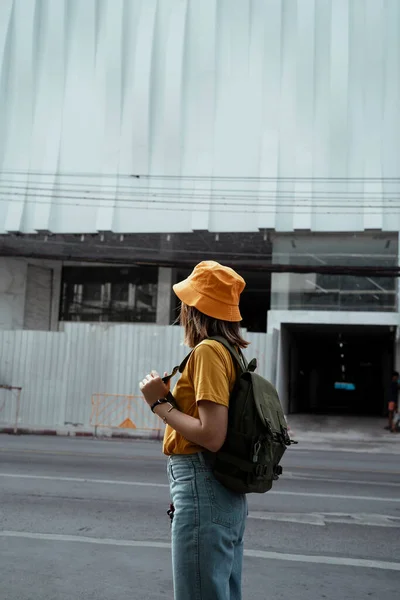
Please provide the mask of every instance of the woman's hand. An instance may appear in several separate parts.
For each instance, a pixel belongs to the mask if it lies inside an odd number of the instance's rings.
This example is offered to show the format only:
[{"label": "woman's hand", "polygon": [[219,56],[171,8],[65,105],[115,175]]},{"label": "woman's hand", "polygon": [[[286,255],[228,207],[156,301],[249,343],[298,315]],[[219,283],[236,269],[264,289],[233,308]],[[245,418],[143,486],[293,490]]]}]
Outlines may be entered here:
[{"label": "woman's hand", "polygon": [[[147,404],[151,406],[160,398],[164,397],[168,394],[170,387],[169,382],[168,384],[164,384],[159,374],[155,371],[151,371],[140,383],[140,389],[142,393]],[[164,376],[168,374],[165,372]]]}]

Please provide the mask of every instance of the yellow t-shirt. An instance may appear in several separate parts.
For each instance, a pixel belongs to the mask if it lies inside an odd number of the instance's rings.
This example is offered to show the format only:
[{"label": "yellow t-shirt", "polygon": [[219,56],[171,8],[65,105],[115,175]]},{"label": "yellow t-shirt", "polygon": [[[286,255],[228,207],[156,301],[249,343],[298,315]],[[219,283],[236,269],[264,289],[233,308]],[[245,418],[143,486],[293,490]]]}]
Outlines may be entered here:
[{"label": "yellow t-shirt", "polygon": [[[184,370],[172,393],[181,411],[198,419],[199,415],[197,401],[206,400],[229,407],[229,395],[233,389],[236,378],[236,372],[232,357],[227,349],[219,342],[207,339],[196,346],[190,357]],[[165,455],[180,454],[192,454],[203,450],[203,448],[187,440],[167,424],[164,436],[163,451]]]}]

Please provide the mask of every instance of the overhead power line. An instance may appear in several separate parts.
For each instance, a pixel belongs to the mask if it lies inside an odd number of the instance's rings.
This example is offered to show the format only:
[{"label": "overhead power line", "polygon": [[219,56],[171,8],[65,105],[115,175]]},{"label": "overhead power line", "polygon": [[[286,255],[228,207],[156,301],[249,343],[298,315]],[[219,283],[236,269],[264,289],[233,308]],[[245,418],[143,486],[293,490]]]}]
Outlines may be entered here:
[{"label": "overhead power line", "polygon": [[[234,194],[239,193],[249,194],[272,193],[276,194],[285,193],[293,193],[293,187],[285,189],[279,188],[273,188],[269,182],[264,190],[258,183],[256,187],[241,188],[235,187],[226,188],[216,187],[187,187],[167,185],[158,186],[153,184],[143,185],[132,183],[128,185],[117,182],[112,184],[104,182],[100,183],[68,181],[69,182],[49,181],[33,181],[19,180],[0,177],[0,186],[5,187],[15,187],[39,189],[52,189],[56,188],[73,190],[81,188],[83,190],[112,189],[135,191],[138,190],[153,191],[157,192],[162,191],[171,192],[171,191],[192,193],[196,192],[219,193],[230,193]],[[334,190],[319,190],[319,192],[325,195],[364,195],[369,194],[378,195],[378,191],[360,190],[355,191],[338,189]],[[387,190],[384,194],[399,194],[399,190]],[[295,193],[309,193],[310,187],[307,191],[297,188]],[[318,192],[315,188],[311,188],[312,193]],[[398,184],[400,190],[400,180]]]},{"label": "overhead power line", "polygon": [[[336,191],[291,189],[264,190],[260,189],[211,189],[168,187],[128,186],[75,183],[61,184],[41,182],[40,185],[28,183],[21,185],[10,180],[5,181],[0,179],[0,190],[18,190],[59,193],[69,193],[86,196],[93,193],[102,194],[122,194],[129,197],[160,197],[214,199],[244,200],[249,199],[259,205],[259,200],[269,200],[299,197],[300,200],[315,199],[331,201],[331,196],[340,200],[358,200],[362,201],[366,198],[370,201],[376,200],[380,202],[383,198],[389,201],[400,200],[400,190],[381,193],[367,191],[352,191],[340,190]],[[104,199],[114,200],[114,195],[110,198],[105,195]]]},{"label": "overhead power line", "polygon": [[297,181],[301,182],[310,181],[331,182],[335,183],[340,182],[387,182],[400,183],[400,176],[367,177],[361,176],[356,176],[352,177],[346,176],[242,176],[216,175],[173,175],[134,173],[102,173],[101,171],[93,172],[65,171],[56,172],[33,170],[0,170],[0,174],[21,176],[38,177],[70,177],[105,178],[126,179],[159,180],[178,180],[185,181],[189,180],[212,181],[266,181],[270,182],[279,181]]},{"label": "overhead power line", "polygon": [[[344,204],[323,202],[320,197],[319,202],[315,202],[311,199],[293,199],[289,202],[281,202],[282,198],[264,197],[262,201],[254,201],[254,198],[240,198],[240,202],[234,202],[230,200],[225,202],[215,202],[212,197],[194,195],[160,194],[131,194],[126,197],[119,195],[113,197],[101,196],[88,196],[83,192],[81,196],[75,189],[71,194],[61,193],[48,193],[50,189],[29,189],[29,191],[14,191],[13,187],[7,187],[7,191],[0,186],[0,202],[9,202],[11,198],[18,197],[22,203],[41,205],[98,208],[138,209],[147,210],[150,204],[155,210],[194,212],[218,212],[218,207],[224,207],[219,212],[263,214],[273,213],[290,214],[295,210],[304,209],[333,209],[329,211],[319,210],[325,214],[341,214],[337,209],[345,209],[342,214],[359,214],[361,210],[368,209],[368,214],[380,214],[386,211],[396,215],[400,208],[400,197],[395,199],[399,201],[394,205],[394,199],[386,201],[376,201],[374,205],[370,199],[356,204],[348,201]],[[281,207],[293,209],[282,212]],[[378,209],[375,213],[369,209]],[[35,200],[30,200],[26,198],[35,198]],[[271,210],[262,210],[267,208]],[[342,198],[342,202],[346,199]]]},{"label": "overhead power line", "polygon": [[[263,205],[257,204],[250,205],[237,203],[233,205],[242,207],[238,209],[232,209],[232,204],[228,202],[223,204],[227,210],[212,210],[217,204],[210,202],[197,202],[188,207],[181,206],[190,203],[172,199],[164,203],[160,200],[148,199],[132,199],[96,197],[84,198],[84,203],[78,196],[56,194],[12,192],[5,192],[0,190],[0,202],[10,202],[9,197],[20,197],[23,204],[45,205],[52,207],[63,206],[95,208],[106,208],[140,210],[149,210],[144,204],[161,204],[161,206],[152,206],[151,208],[162,211],[177,212],[221,212],[229,214],[241,213],[254,214],[293,214],[294,210],[319,208],[324,209],[328,208],[333,210],[320,210],[325,214],[342,214],[347,215],[360,214],[360,209],[368,209],[368,215],[380,215],[386,210],[391,214],[400,214],[400,204],[392,206],[363,204],[359,205],[351,205],[347,203],[343,205],[333,204],[315,204],[311,202],[309,204],[292,202],[287,204],[276,203],[276,207],[272,206],[269,210],[265,210]],[[279,210],[282,206],[293,210]],[[75,200],[75,202],[65,202],[65,200]],[[347,209],[341,213],[338,209]],[[174,209],[170,204],[177,204]],[[375,212],[369,209],[380,209]],[[25,198],[36,198],[31,200]],[[48,197],[48,200],[41,200]]]}]

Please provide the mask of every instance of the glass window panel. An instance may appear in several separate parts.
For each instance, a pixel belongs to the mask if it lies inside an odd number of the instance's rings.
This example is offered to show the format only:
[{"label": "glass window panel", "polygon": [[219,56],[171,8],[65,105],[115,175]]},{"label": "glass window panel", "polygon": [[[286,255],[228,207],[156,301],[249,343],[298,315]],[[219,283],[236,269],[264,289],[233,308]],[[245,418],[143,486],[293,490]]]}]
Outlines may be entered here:
[{"label": "glass window panel", "polygon": [[101,301],[102,291],[102,287],[101,283],[85,283],[83,286],[83,302],[96,302]]},{"label": "glass window panel", "polygon": [[111,267],[84,267],[74,268],[70,267],[63,270],[63,293],[60,318],[62,320],[105,322],[156,322],[158,267],[135,268],[129,267],[123,269]]},{"label": "glass window panel", "polygon": [[117,283],[112,283],[111,288],[111,298],[112,302],[123,302],[127,303],[129,298],[129,282],[119,282]]},{"label": "glass window panel", "polygon": [[[277,273],[271,277],[271,309],[308,310],[373,311],[395,311],[397,305],[396,294],[398,282],[397,277],[382,277],[374,271],[375,267],[393,267],[398,265],[398,243],[397,234],[388,233],[372,234],[355,234],[294,234],[277,236],[273,243],[273,262],[289,265],[306,265],[311,267],[310,272],[306,274],[292,273]],[[319,273],[313,272],[312,267],[328,269],[342,266],[370,268],[371,272],[365,275],[353,274]]]}]

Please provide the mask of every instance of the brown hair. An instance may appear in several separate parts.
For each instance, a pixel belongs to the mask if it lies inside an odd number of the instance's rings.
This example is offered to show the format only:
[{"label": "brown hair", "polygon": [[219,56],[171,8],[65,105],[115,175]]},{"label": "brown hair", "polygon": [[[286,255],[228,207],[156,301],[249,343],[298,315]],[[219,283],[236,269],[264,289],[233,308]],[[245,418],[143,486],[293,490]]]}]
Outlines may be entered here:
[{"label": "brown hair", "polygon": [[192,348],[208,337],[217,336],[222,336],[231,344],[240,348],[246,348],[249,344],[240,334],[240,322],[230,322],[217,319],[207,316],[194,307],[181,303],[179,321],[185,330],[185,344]]}]

